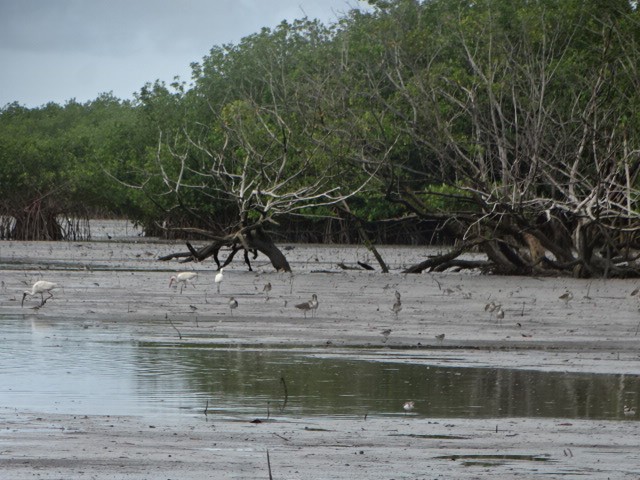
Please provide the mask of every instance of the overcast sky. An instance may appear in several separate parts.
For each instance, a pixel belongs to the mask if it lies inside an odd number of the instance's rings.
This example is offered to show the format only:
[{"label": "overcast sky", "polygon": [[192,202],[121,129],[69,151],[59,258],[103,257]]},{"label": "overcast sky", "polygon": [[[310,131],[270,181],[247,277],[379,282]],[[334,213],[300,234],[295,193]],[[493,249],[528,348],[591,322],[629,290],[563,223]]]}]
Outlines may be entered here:
[{"label": "overcast sky", "polygon": [[200,62],[213,46],[239,42],[242,37],[258,32],[263,27],[274,27],[284,19],[291,21],[305,16],[331,23],[352,8],[367,8],[367,3],[357,0],[0,0],[0,107],[15,101],[27,107],[38,107],[51,101],[62,104],[71,99],[81,102],[94,99],[101,93],[112,92],[117,98],[128,99],[146,83],[159,79],[171,84],[175,75],[189,83],[192,62]]}]

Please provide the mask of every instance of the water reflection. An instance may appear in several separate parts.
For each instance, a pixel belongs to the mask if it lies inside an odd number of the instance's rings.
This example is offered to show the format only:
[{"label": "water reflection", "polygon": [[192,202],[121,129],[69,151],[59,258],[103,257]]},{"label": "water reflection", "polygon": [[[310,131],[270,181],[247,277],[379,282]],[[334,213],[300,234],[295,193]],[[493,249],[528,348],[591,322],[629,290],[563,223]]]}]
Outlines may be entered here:
[{"label": "water reflection", "polygon": [[21,318],[1,319],[0,350],[0,406],[78,414],[202,414],[207,403],[209,414],[247,417],[314,415],[404,415],[402,404],[407,400],[415,400],[416,408],[411,414],[432,418],[455,417],[543,417],[613,419],[623,418],[623,405],[639,406],[640,376],[552,373],[499,369],[459,368],[377,362],[358,360],[358,351],[336,358],[324,358],[312,349],[271,349],[215,347],[184,343],[134,342],[120,332],[60,323],[39,324]]}]

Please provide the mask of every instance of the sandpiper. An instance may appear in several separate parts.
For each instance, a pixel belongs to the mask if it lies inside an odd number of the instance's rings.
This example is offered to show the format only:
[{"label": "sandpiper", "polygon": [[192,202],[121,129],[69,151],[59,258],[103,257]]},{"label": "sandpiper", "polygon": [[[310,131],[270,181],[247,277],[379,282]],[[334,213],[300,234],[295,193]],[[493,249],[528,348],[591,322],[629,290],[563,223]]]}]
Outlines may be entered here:
[{"label": "sandpiper", "polygon": [[504,319],[505,313],[501,306],[498,306],[495,311],[496,317],[500,322]]},{"label": "sandpiper", "polygon": [[315,313],[319,305],[319,303],[317,299],[317,295],[316,294],[312,294],[312,298],[309,302],[310,309],[312,314],[312,317],[315,317]]},{"label": "sandpiper", "polygon": [[636,414],[636,410],[634,407],[630,407],[626,405],[625,405],[623,409],[623,412],[625,416],[635,416]]},{"label": "sandpiper", "polygon": [[442,344],[445,337],[445,334],[443,333],[441,334],[435,335],[435,337],[439,344]]},{"label": "sandpiper", "polygon": [[305,319],[308,311],[312,311],[312,317],[314,314],[315,310],[317,310],[319,304],[317,300],[317,295],[313,294],[311,300],[298,304],[294,306],[304,312]]},{"label": "sandpiper", "polygon": [[405,414],[413,410],[415,405],[415,402],[413,401],[406,401],[403,406],[403,408],[405,412]]},{"label": "sandpiper", "polygon": [[401,295],[397,290],[395,293],[396,300],[392,307],[392,311],[395,315],[396,319],[398,319],[398,315],[401,310],[402,310]]},{"label": "sandpiper", "polygon": [[569,303],[573,298],[573,293],[568,290],[566,290],[564,294],[563,294],[558,298],[563,301],[564,301],[566,308],[569,304]]},{"label": "sandpiper", "polygon": [[386,343],[392,331],[391,329],[386,329],[381,332],[381,333],[383,336],[383,343]]},{"label": "sandpiper", "polygon": [[231,316],[233,316],[233,310],[237,308],[238,307],[238,303],[235,299],[234,297],[230,297],[229,302],[229,307],[231,312]]},{"label": "sandpiper", "polygon": [[268,282],[264,285],[263,290],[263,291],[265,295],[265,301],[268,301],[269,299],[269,295],[272,289],[272,286],[270,282]]}]

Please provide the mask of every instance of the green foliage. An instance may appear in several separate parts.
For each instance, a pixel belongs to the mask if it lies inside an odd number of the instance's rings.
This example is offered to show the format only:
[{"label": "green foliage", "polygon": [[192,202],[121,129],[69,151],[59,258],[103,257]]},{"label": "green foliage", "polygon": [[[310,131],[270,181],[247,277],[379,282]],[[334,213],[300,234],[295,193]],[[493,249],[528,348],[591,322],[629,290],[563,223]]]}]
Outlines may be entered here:
[{"label": "green foliage", "polygon": [[[341,192],[358,192],[348,201],[355,214],[369,221],[403,215],[404,206],[387,202],[410,191],[434,213],[468,209],[468,189],[498,190],[506,175],[525,176],[531,149],[528,132],[537,129],[538,155],[567,162],[593,106],[608,108],[601,118],[589,117],[589,122],[601,129],[590,149],[583,149],[585,172],[599,168],[593,160],[623,144],[616,132],[624,131],[627,151],[639,150],[640,77],[637,70],[640,42],[637,11],[629,1],[544,0],[515,2],[510,0],[370,0],[371,11],[351,11],[331,26],[307,19],[285,22],[272,29],[265,28],[233,45],[214,46],[201,62],[192,64],[192,86],[177,80],[168,86],[158,81],[144,85],[131,103],[106,94],[86,103],[50,104],[30,110],[13,103],[0,110],[0,187],[5,197],[2,213],[7,214],[40,199],[51,198],[61,211],[80,208],[126,215],[150,225],[165,221],[179,223],[189,216],[196,225],[211,228],[235,218],[243,208],[229,190],[249,161],[255,173],[256,196],[269,185],[267,179],[288,178],[287,192],[296,191],[324,176]],[[249,221],[263,216],[264,201],[247,195],[239,200],[250,204]],[[500,132],[507,154],[500,153],[497,142],[483,132]],[[315,210],[304,207],[296,213],[332,215],[332,208]],[[212,173],[214,165],[222,166],[232,180],[224,181]],[[595,72],[601,73],[602,86],[591,96]],[[554,120],[545,124],[539,122],[541,112]],[[535,186],[537,194],[549,186]]]}]

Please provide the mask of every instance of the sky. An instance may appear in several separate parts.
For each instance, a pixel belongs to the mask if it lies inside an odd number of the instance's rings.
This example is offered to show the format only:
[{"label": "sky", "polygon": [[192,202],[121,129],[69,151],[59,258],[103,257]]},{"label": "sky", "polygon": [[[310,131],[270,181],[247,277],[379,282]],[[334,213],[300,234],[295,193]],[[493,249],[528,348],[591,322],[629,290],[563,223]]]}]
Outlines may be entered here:
[{"label": "sky", "polygon": [[367,3],[359,0],[0,0],[0,108],[13,101],[31,109],[52,102],[63,104],[72,99],[82,103],[96,98],[102,93],[112,92],[118,98],[129,99],[147,83],[158,79],[170,84],[176,75],[189,84],[191,77],[190,63],[201,61],[214,46],[238,43],[242,37],[258,32],[264,27],[274,28],[283,20],[292,21],[303,17],[318,18],[324,23],[332,23],[353,8],[367,9]]}]

